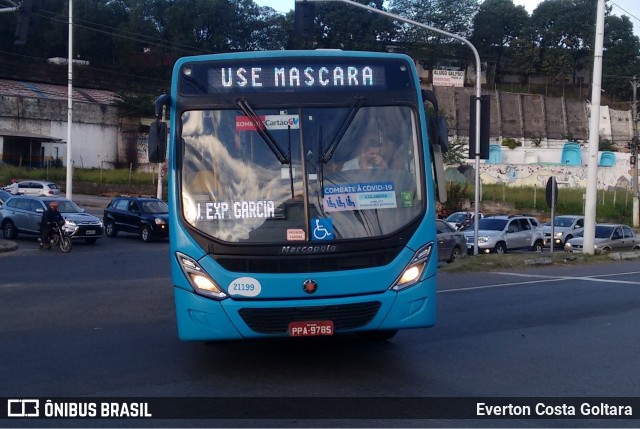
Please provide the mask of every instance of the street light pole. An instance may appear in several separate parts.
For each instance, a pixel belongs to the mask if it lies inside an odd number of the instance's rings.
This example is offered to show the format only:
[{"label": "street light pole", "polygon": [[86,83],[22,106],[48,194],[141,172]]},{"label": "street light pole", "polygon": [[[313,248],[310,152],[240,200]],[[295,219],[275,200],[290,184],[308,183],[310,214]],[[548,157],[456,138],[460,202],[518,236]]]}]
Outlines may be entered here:
[{"label": "street light pole", "polygon": [[638,174],[637,156],[638,152],[638,132],[637,127],[638,121],[637,117],[638,117],[636,97],[637,91],[639,84],[634,75],[634,79],[630,82],[633,88],[632,121],[633,133],[631,144],[631,152],[633,172],[633,204],[632,223],[634,228],[638,228],[640,224],[640,206],[639,197]]},{"label": "street light pole", "polygon": [[69,0],[68,37],[68,103],[67,126],[67,149],[66,184],[65,197],[72,200],[72,185],[73,165],[71,147],[71,137],[73,114],[72,115],[73,105],[73,74],[72,70],[73,52],[73,21],[72,17],[73,13],[73,0]]},{"label": "street light pole", "polygon": [[478,235],[479,215],[480,193],[480,176],[479,172],[480,166],[480,137],[481,105],[481,64],[478,52],[474,45],[465,38],[449,32],[378,9],[350,0],[295,0],[299,3],[308,2],[340,2],[364,9],[368,11],[389,17],[393,19],[414,25],[452,38],[460,41],[467,45],[473,52],[476,64],[476,94],[475,99],[476,103],[475,116],[476,114],[475,149],[475,169],[474,214],[474,255],[478,255]]}]

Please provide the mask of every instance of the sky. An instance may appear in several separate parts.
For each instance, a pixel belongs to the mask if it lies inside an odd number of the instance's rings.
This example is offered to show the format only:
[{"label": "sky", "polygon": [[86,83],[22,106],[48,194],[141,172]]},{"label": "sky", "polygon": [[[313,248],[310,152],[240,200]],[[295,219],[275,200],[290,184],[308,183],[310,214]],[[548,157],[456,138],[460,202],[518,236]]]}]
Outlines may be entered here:
[{"label": "sky", "polygon": [[[612,13],[615,15],[627,15],[634,25],[634,33],[640,37],[640,0],[609,0],[608,4],[612,6]],[[287,12],[294,9],[295,0],[255,0],[256,3],[263,6],[269,6],[280,12]],[[541,0],[513,0],[515,5],[523,5],[530,15],[540,1]]]}]

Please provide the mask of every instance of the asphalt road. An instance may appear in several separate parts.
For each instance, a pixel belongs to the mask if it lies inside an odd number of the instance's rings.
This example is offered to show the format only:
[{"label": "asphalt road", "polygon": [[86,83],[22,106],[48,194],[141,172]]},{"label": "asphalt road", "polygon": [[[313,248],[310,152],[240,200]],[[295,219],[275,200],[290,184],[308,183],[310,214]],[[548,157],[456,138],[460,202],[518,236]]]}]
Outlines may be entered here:
[{"label": "asphalt road", "polygon": [[[309,397],[317,401],[340,397],[364,398],[387,397],[485,398],[490,397],[637,397],[640,390],[640,342],[637,328],[640,324],[640,264],[635,262],[469,274],[440,273],[438,281],[438,322],[435,328],[404,331],[386,343],[370,343],[350,337],[303,341],[287,340],[232,342],[209,344],[180,342],[177,338],[168,261],[168,242],[144,243],[136,236],[123,234],[114,239],[102,238],[95,246],[79,242],[70,253],[36,250],[35,239],[19,239],[18,251],[0,254],[0,297],[1,391],[11,397],[213,397],[244,398],[239,403],[252,410],[265,397]],[[321,427],[354,426],[487,426],[488,421],[429,419],[396,420],[412,411],[400,406],[385,419],[343,419],[344,409],[334,419],[304,420],[295,414],[293,401],[272,419],[166,420],[0,420],[0,427],[31,426],[174,426],[270,426]],[[568,421],[522,419],[489,421],[489,426],[566,426]],[[609,420],[583,420],[572,423],[582,427],[614,424]],[[638,427],[638,420],[624,420],[615,424]],[[245,401],[256,398],[250,407]]]}]

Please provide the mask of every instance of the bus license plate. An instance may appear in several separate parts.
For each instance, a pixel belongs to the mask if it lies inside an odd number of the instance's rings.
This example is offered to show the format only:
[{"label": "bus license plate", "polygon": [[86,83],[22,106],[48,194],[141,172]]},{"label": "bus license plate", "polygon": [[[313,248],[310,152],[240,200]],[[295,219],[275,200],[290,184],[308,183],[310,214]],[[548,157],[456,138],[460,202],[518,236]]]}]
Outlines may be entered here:
[{"label": "bus license plate", "polygon": [[293,337],[296,336],[311,336],[334,335],[334,326],[332,321],[305,321],[303,322],[291,322],[289,326],[289,335]]}]

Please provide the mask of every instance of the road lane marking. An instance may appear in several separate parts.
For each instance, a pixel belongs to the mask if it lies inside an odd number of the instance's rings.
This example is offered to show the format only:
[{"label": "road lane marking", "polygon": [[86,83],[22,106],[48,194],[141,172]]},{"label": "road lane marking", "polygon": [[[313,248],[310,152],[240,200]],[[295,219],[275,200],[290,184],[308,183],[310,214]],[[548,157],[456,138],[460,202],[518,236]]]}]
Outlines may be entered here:
[{"label": "road lane marking", "polygon": [[634,275],[639,273],[634,271],[634,272],[617,273],[607,274],[601,274],[589,276],[558,276],[536,275],[531,275],[519,273],[500,272],[496,272],[493,274],[505,275],[510,276],[533,277],[538,277],[552,279],[583,280],[588,281],[611,283],[632,284],[640,284],[640,281],[634,281],[616,280],[600,278],[601,277],[615,276],[622,275]]},{"label": "road lane marking", "polygon": [[536,280],[516,282],[505,283],[476,286],[466,287],[453,289],[439,290],[436,292],[441,293],[454,292],[472,290],[487,289],[505,287],[510,286],[530,284],[551,282],[558,281],[563,281],[568,280],[563,278],[547,278],[549,279]]},{"label": "road lane marking", "polygon": [[588,276],[555,276],[539,274],[530,274],[503,272],[492,272],[492,274],[517,277],[536,278],[538,280],[532,280],[484,285],[459,288],[442,290],[436,291],[440,293],[457,292],[461,291],[487,289],[530,284],[549,282],[553,282],[568,281],[572,280],[577,281],[587,281],[605,283],[640,285],[640,281],[631,281],[608,279],[601,278],[601,277],[640,274],[640,270],[631,272],[603,274]]}]

